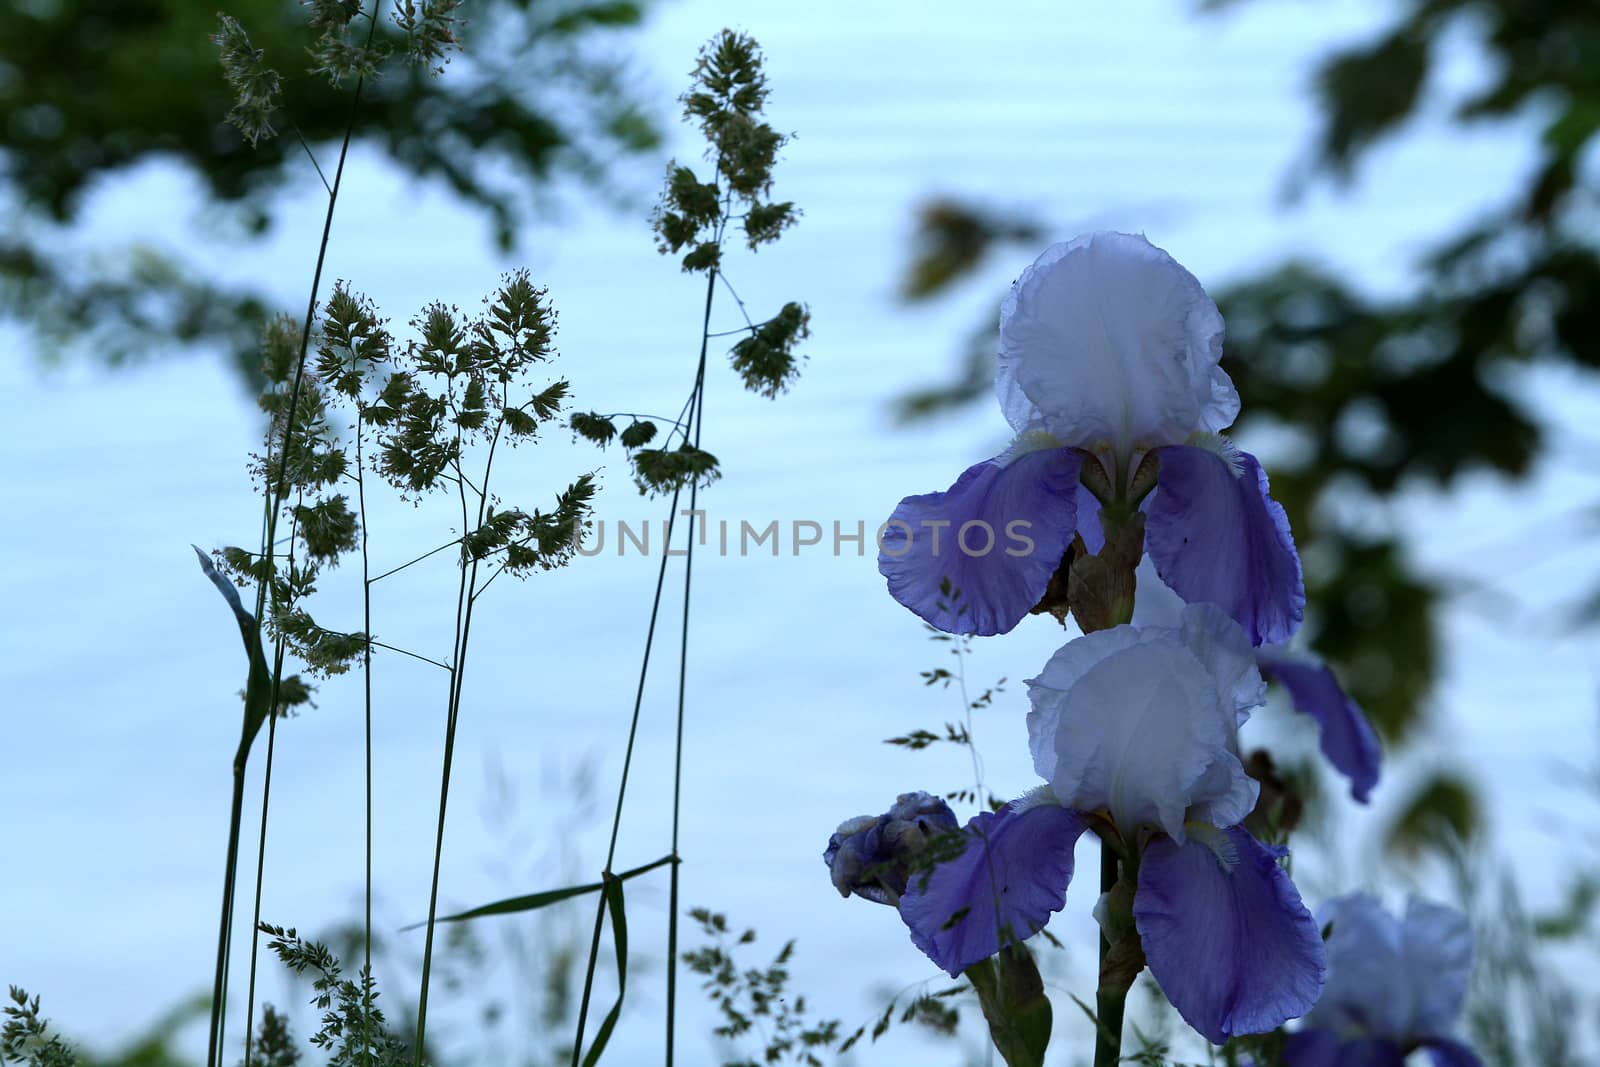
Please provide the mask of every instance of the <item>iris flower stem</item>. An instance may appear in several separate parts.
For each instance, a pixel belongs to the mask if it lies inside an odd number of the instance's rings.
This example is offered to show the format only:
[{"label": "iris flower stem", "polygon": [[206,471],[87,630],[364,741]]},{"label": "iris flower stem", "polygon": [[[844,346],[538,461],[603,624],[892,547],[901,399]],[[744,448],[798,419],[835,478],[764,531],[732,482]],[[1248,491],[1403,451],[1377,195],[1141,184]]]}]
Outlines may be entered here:
[{"label": "iris flower stem", "polygon": [[[1120,1062],[1124,1011],[1127,989],[1108,986],[1103,980],[1096,996],[1096,1014],[1097,1018],[1094,1067],[1113,1067]],[[1117,855],[1108,843],[1102,840],[1100,844],[1100,889],[1102,894],[1111,892],[1115,888],[1119,876]],[[1110,941],[1102,929],[1099,940],[1099,960],[1102,974],[1111,950]]]},{"label": "iris flower stem", "polygon": [[[1125,1003],[1128,988],[1124,982],[1108,983],[1105,978],[1106,966],[1113,947],[1106,933],[1102,928],[1099,938],[1100,985],[1096,995],[1096,1033],[1094,1067],[1113,1067],[1120,1062]],[[1100,893],[1109,894],[1116,888],[1120,874],[1118,853],[1103,838],[1100,843]],[[1124,521],[1130,509],[1121,478],[1122,471],[1120,463],[1116,483],[1118,489],[1116,498],[1106,510],[1118,521]],[[1124,609],[1127,617],[1115,619],[1114,624],[1131,622],[1132,604],[1131,598]]]},{"label": "iris flower stem", "polygon": [[1115,1067],[1121,1060],[1121,1041],[1124,1011],[1127,991],[1123,989],[1102,989],[1097,992],[1096,1003],[1098,1023],[1094,1067]]}]

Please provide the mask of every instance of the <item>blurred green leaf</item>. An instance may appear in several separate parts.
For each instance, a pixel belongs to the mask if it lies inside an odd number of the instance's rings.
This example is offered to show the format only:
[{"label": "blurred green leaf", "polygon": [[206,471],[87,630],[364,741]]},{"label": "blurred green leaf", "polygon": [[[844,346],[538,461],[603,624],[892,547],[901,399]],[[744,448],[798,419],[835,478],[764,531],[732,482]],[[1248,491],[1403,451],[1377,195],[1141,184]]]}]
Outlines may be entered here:
[{"label": "blurred green leaf", "polygon": [[[52,226],[75,223],[94,188],[154,161],[179,169],[199,190],[193,212],[233,241],[264,236],[280,222],[286,183],[315,178],[300,138],[329,163],[350,114],[350,85],[338,90],[307,69],[315,37],[304,6],[291,0],[234,0],[226,9],[280,80],[272,122],[280,134],[252,147],[224,122],[235,101],[209,37],[218,29],[216,6],[177,0],[53,0],[49,3],[0,3],[0,129],[5,131],[0,184],[19,222],[0,236],[0,316],[26,324],[46,351],[77,343],[112,363],[192,344],[215,345],[233,353],[242,374],[257,381],[255,339],[275,300],[254,288],[215,284],[195,262],[166,248],[104,246],[75,252],[49,234]],[[474,6],[449,78],[438,78],[405,63],[406,36],[382,10],[376,44],[390,54],[365,86],[355,140],[380,152],[408,175],[441,184],[487,222],[504,249],[546,201],[553,180],[564,173],[582,176],[586,188],[614,201],[624,194],[612,176],[629,154],[651,150],[661,141],[656,124],[632,97],[615,39],[640,21],[644,5],[603,0],[547,5],[528,0],[490,0]]]},{"label": "blurred green leaf", "polygon": [[1404,858],[1415,859],[1428,852],[1450,854],[1475,838],[1481,828],[1482,820],[1476,791],[1468,781],[1451,773],[1440,772],[1416,788],[1387,833],[1385,844],[1388,851]]}]

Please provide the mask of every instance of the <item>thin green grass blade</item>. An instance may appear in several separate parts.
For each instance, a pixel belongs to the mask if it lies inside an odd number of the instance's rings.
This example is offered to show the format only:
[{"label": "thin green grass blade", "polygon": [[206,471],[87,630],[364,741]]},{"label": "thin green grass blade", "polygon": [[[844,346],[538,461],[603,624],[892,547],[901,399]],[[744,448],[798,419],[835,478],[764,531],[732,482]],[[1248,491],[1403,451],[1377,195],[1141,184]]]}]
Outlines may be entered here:
[{"label": "thin green grass blade", "polygon": [[[455,922],[488,916],[509,914],[537,910],[555,903],[604,889],[605,882],[582,884],[507,899],[435,919],[436,923]],[[672,862],[672,855],[666,855],[657,860],[615,875],[613,879],[619,883],[646,873]],[[401,928],[406,931],[426,926],[424,921]]]},{"label": "thin green grass blade", "polygon": [[191,545],[205,574],[229,604],[237,622],[249,661],[241,739],[235,758],[235,770],[242,770],[252,741],[270,714],[273,702],[273,673],[268,667],[261,640],[260,624],[254,615],[244,608],[240,595],[232,582],[218,570],[208,555],[197,546]]},{"label": "thin green grass blade", "polygon": [[196,545],[190,545],[196,554],[203,572],[218,590],[230,606],[245,637],[247,653],[250,649],[250,635],[254,632],[255,619],[243,606],[240,595],[232,582],[218,571],[210,557]]},{"label": "thin green grass blade", "polygon": [[625,995],[627,952],[627,930],[621,877],[611,877],[604,883],[604,894],[612,920],[613,939],[616,952],[618,979],[618,998],[596,1031],[595,1040],[589,1052],[583,1060],[583,1067],[594,1067],[598,1062],[619,1018]]}]

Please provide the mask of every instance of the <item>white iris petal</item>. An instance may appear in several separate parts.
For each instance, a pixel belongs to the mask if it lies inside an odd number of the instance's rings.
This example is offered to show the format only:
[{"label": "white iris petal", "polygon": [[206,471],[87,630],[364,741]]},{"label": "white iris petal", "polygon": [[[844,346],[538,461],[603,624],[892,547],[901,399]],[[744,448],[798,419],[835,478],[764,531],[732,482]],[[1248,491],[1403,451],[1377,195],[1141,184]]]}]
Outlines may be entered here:
[{"label": "white iris petal", "polygon": [[1115,627],[1070,642],[1055,654],[1038,677],[1027,681],[1032,706],[1028,725],[1035,770],[1049,782],[1063,805],[1085,811],[1107,810],[1125,834],[1145,825],[1163,830],[1181,844],[1185,839],[1184,819],[1198,819],[1223,828],[1241,821],[1255,803],[1259,785],[1245,774],[1238,757],[1237,729],[1263,697],[1264,687],[1243,633],[1213,605],[1194,605],[1184,609],[1177,628]]},{"label": "white iris petal", "polygon": [[1104,232],[1085,235],[1047,249],[1019,278],[1002,306],[1000,355],[996,389],[1004,414],[1018,432],[1041,424],[1064,443],[1111,456],[1125,466],[1137,451],[1183,442],[1194,431],[1215,432],[1231,424],[1239,409],[1238,396],[1220,363],[1224,322],[1195,276],[1142,236]]}]

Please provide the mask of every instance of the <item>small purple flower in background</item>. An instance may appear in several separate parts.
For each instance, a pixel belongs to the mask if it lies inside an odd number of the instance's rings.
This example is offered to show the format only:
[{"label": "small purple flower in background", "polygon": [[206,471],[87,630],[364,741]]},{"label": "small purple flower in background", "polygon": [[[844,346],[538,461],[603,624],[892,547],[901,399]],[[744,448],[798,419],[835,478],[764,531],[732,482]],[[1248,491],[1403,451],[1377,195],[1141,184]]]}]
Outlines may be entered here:
[{"label": "small purple flower in background", "polygon": [[1219,1045],[1235,1034],[1266,1032],[1310,1010],[1323,986],[1324,948],[1317,927],[1279,861],[1286,850],[1262,844],[1238,825],[1253,808],[1259,789],[1238,758],[1237,731],[1263,698],[1264,686],[1244,632],[1215,605],[1188,606],[1178,628],[1120,626],[1081,637],[1061,648],[1029,686],[1032,708],[1028,723],[1035,768],[1049,783],[996,813],[982,813],[966,824],[966,848],[926,869],[914,869],[897,904],[915,944],[952,976],[1037,932],[1064,903],[1078,837],[1091,827],[1124,857],[1124,871],[1132,879],[1131,919],[1149,967],[1170,1002],[1197,1031]]},{"label": "small purple flower in background", "polygon": [[1437,1067],[1482,1067],[1473,1050],[1451,1037],[1462,1009],[1471,969],[1472,935],[1467,919],[1457,910],[1411,898],[1403,918],[1392,916],[1373,896],[1357,894],[1328,901],[1318,915],[1327,931],[1328,978],[1323,995],[1300,1031],[1290,1036],[1283,1053],[1286,1067],[1402,1067],[1411,1050],[1424,1049]]},{"label": "small purple flower in background", "polygon": [[1001,309],[997,396],[1017,438],[1006,453],[968,468],[948,491],[902,499],[881,534],[879,564],[893,597],[932,625],[947,632],[989,635],[1008,631],[1040,602],[1078,532],[1091,544],[1099,537],[1098,505],[1139,506],[1152,456],[1155,462],[1153,492],[1146,501],[1146,550],[1165,581],[1188,601],[1217,603],[1245,629],[1253,644],[1285,641],[1299,624],[1305,600],[1300,565],[1282,508],[1269,497],[1267,479],[1256,459],[1217,436],[1239,413],[1237,392],[1220,366],[1224,322],[1195,276],[1141,236],[1096,232],[1050,247],[1019,278]]},{"label": "small purple flower in background", "polygon": [[923,792],[902,793],[889,812],[879,816],[861,816],[844,821],[830,839],[823,857],[830,870],[832,881],[842,896],[858,895],[874,902],[897,905],[912,866],[934,838],[957,831],[959,822],[944,800]]},{"label": "small purple flower in background", "polygon": [[[1349,779],[1352,797],[1362,803],[1367,803],[1380,774],[1381,752],[1378,737],[1361,709],[1351,700],[1327,665],[1314,655],[1290,650],[1280,643],[1256,647],[1255,654],[1257,666],[1264,678],[1281,683],[1288,692],[1295,710],[1312,718],[1318,725],[1321,751],[1331,764]],[[1162,581],[1148,557],[1137,569],[1137,596],[1132,621],[1135,626],[1179,626],[1185,602]]]}]

